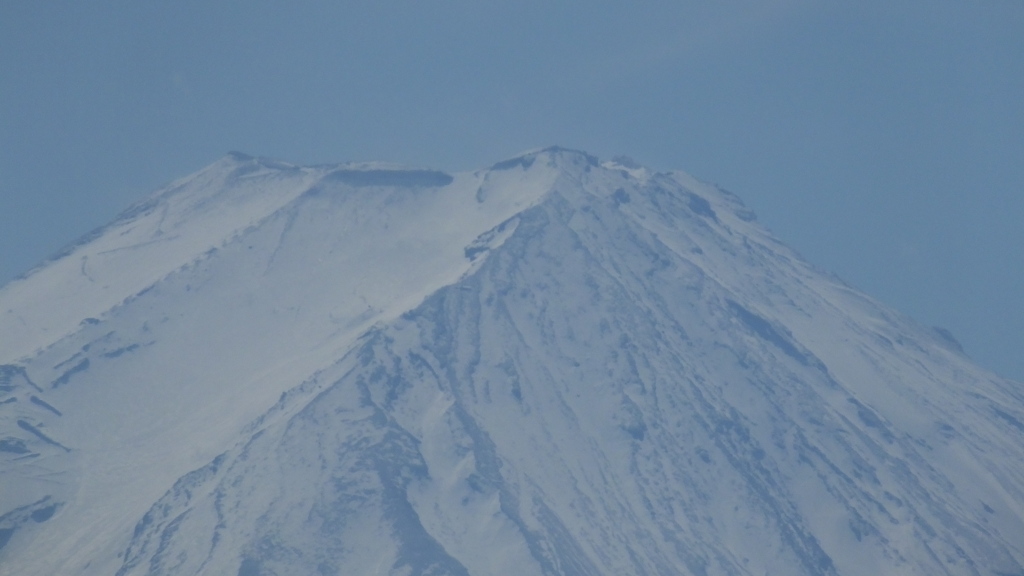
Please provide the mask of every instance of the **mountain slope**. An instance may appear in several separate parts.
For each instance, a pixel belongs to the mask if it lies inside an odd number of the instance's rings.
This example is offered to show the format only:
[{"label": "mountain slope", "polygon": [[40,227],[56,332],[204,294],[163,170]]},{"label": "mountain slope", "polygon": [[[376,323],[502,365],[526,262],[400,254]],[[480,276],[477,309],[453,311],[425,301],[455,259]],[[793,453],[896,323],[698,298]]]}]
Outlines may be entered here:
[{"label": "mountain slope", "polygon": [[[808,266],[764,231],[735,197],[679,173],[655,174],[625,162],[600,162],[582,153],[551,148],[497,164],[489,170],[457,175],[376,165],[300,168],[229,156],[23,280],[0,290],[7,363],[0,435],[17,448],[2,465],[0,573],[21,574],[819,574],[1024,574],[1024,400],[1019,386],[977,369],[940,333],[921,328]],[[138,257],[153,264],[144,279],[135,262],[110,262],[102,282],[111,296],[85,298],[23,343],[12,320],[46,308],[48,273],[82,285],[71,265],[107,254],[147,250],[152,237],[181,237],[174,253]],[[182,206],[182,217],[149,237],[116,243],[153,218],[161,205]]]}]

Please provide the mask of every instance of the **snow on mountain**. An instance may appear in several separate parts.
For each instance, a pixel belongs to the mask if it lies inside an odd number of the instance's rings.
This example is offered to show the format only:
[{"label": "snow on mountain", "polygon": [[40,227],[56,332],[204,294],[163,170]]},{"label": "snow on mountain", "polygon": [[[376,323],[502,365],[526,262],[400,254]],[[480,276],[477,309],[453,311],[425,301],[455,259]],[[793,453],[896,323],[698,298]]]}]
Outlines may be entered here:
[{"label": "snow on mountain", "polygon": [[0,293],[0,574],[239,574],[708,574],[941,574],[1024,575],[1024,394],[1020,386],[975,367],[943,333],[921,327],[805,263],[759,226],[737,197],[680,173],[656,173],[625,159],[604,162],[575,151],[553,148],[528,153],[477,172],[454,174],[379,164],[297,167],[233,154],[160,192]]}]

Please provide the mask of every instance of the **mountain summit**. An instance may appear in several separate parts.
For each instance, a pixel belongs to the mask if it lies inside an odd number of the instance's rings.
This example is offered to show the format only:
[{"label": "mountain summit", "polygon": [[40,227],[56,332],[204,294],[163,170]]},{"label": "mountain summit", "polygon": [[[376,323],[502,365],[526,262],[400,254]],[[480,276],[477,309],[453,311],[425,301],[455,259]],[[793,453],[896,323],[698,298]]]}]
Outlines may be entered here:
[{"label": "mountain summit", "polygon": [[678,172],[656,173],[624,158],[604,162],[580,152],[550,147],[474,172],[454,174],[375,163],[303,167],[233,154],[171,185],[0,291],[0,574],[7,575],[570,575],[1024,575],[1024,390],[973,365],[946,332],[923,328],[806,263],[765,231],[735,196]]}]

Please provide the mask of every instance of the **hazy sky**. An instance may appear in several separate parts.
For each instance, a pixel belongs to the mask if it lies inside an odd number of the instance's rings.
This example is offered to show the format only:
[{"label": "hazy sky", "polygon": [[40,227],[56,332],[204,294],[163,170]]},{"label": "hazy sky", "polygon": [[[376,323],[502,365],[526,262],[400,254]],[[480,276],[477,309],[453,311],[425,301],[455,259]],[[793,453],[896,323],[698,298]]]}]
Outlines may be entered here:
[{"label": "hazy sky", "polygon": [[814,0],[587,2],[533,1],[277,1],[107,0],[39,2],[4,0],[0,2],[0,282],[6,282],[170,180],[197,170],[231,149],[298,163],[383,160],[454,170],[484,167],[529,148],[559,143],[605,157],[624,153],[656,169],[681,169],[739,194],[777,235],[818,265],[925,324],[948,327],[979,363],[1021,381],[1024,376],[1024,0],[828,1]]}]

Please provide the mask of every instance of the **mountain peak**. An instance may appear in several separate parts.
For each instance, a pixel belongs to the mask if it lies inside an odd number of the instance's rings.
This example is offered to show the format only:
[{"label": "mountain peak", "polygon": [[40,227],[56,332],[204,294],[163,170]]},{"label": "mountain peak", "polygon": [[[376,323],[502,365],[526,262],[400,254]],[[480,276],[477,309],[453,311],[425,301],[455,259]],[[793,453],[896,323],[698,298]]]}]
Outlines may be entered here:
[{"label": "mountain peak", "polygon": [[29,276],[0,289],[0,568],[3,574],[404,574],[425,575],[762,574],[1024,574],[1024,395],[1018,386],[975,367],[941,331],[922,327],[816,270],[758,226],[738,197],[679,172],[654,172],[625,157],[603,162],[582,152],[553,147],[525,153],[478,172],[454,173],[376,163],[302,167],[234,154],[165,188]]},{"label": "mountain peak", "polygon": [[226,159],[237,162],[245,162],[250,161],[255,159],[255,157],[245,153],[237,151],[229,151],[225,156]]},{"label": "mountain peak", "polygon": [[597,166],[599,160],[585,152],[558,146],[550,146],[545,148],[540,148],[524,152],[514,157],[499,162],[491,166],[490,170],[505,170],[518,167],[527,168],[539,159],[551,165],[556,165],[565,167],[572,166]]}]

